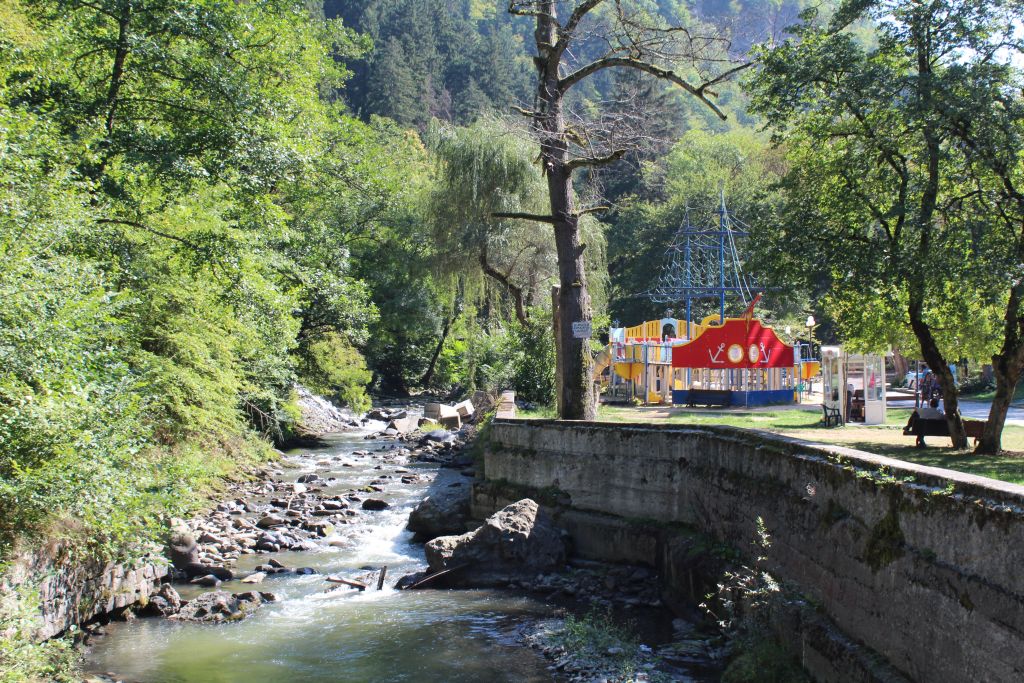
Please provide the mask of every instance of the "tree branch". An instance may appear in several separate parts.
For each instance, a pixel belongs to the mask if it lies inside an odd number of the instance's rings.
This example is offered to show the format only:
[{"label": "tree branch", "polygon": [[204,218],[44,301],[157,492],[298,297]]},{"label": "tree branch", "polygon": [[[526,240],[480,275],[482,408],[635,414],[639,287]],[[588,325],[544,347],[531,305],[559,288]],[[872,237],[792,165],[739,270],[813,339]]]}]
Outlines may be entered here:
[{"label": "tree branch", "polygon": [[495,218],[503,218],[527,220],[546,223],[554,224],[558,221],[554,216],[515,212],[495,212],[490,215]]},{"label": "tree branch", "polygon": [[485,241],[480,247],[479,262],[484,273],[502,285],[509,293],[513,298],[516,312],[516,316],[520,323],[524,325],[528,324],[528,319],[523,301],[523,293],[522,288],[512,283],[507,275],[500,272],[489,263],[488,256],[488,249]]},{"label": "tree branch", "polygon": [[203,251],[202,247],[197,244],[179,236],[164,232],[151,227],[143,223],[135,221],[123,219],[115,219],[101,218],[96,221],[98,224],[121,225],[133,227],[163,238],[178,242],[196,251]]},{"label": "tree branch", "polygon": [[587,214],[600,212],[609,210],[613,207],[604,205],[598,205],[577,211],[575,215],[579,217]]},{"label": "tree branch", "polygon": [[560,53],[567,47],[575,30],[586,15],[598,5],[606,0],[586,0],[575,8],[566,23],[561,29],[559,39],[556,45],[556,51]]},{"label": "tree branch", "polygon": [[590,167],[610,164],[620,159],[626,154],[628,150],[622,149],[614,151],[607,155],[600,157],[587,157],[572,159],[566,165],[570,172],[576,169],[584,167]]},{"label": "tree branch", "polygon": [[725,121],[727,117],[718,106],[709,100],[703,86],[694,86],[674,72],[647,62],[629,57],[606,57],[590,63],[559,80],[559,88],[564,93],[574,85],[589,76],[606,68],[619,67],[630,68],[651,74],[656,77],[670,82],[682,88],[692,95],[696,97],[712,110],[721,119]]}]

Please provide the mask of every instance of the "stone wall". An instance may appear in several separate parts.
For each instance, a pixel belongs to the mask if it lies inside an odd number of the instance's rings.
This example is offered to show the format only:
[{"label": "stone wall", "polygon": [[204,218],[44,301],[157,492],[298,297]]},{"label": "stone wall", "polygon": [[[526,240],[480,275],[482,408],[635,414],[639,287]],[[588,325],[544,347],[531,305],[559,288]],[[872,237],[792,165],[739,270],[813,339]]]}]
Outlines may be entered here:
[{"label": "stone wall", "polygon": [[[667,428],[658,426],[496,419],[485,454],[485,484],[475,501],[477,508],[487,507],[486,497],[502,487],[523,487],[578,512],[592,512],[595,519],[612,517],[647,528],[680,525],[709,534],[741,551],[750,550],[758,517],[764,518],[773,540],[768,562],[774,575],[793,585],[841,631],[829,637],[833,644],[848,638],[881,655],[892,668],[915,681],[1024,681],[1024,487],[939,469],[917,466],[877,455],[723,427]],[[820,680],[882,680],[885,676],[835,666],[837,655],[823,645],[804,653],[804,662]],[[623,538],[631,538],[631,553],[665,546],[655,539],[621,532],[607,534],[608,544],[602,549],[600,534],[589,534],[583,544],[590,555],[613,554]],[[673,569],[661,550],[663,574]]]},{"label": "stone wall", "polygon": [[41,641],[63,633],[72,626],[84,623],[97,616],[109,614],[136,603],[144,603],[149,596],[158,590],[169,569],[162,557],[145,558],[131,565],[100,562],[86,558],[70,556],[59,544],[54,545],[18,556],[5,574],[0,590],[11,590],[23,585],[38,591],[43,624],[35,636]]}]

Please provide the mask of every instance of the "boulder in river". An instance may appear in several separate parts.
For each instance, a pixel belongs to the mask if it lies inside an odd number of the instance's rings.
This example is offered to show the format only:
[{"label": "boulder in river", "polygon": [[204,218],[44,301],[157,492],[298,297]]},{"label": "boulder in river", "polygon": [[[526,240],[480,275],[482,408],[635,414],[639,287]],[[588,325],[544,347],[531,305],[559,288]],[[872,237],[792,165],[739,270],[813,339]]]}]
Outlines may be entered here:
[{"label": "boulder in river", "polygon": [[535,576],[538,571],[557,570],[565,564],[567,552],[563,534],[532,499],[523,499],[504,508],[486,519],[483,525],[474,531],[457,536],[441,536],[427,543],[425,549],[430,573],[460,568],[445,578],[445,585],[480,586],[501,585],[516,577]]},{"label": "boulder in river", "polygon": [[178,593],[170,584],[163,584],[157,592],[149,596],[148,601],[141,613],[147,616],[162,616],[166,617],[176,613],[180,610],[182,602]]},{"label": "boulder in river", "polygon": [[470,487],[463,487],[441,489],[424,499],[411,513],[407,528],[415,533],[417,541],[428,541],[440,536],[463,533],[468,528],[466,524],[470,509]]},{"label": "boulder in river", "polygon": [[384,500],[370,498],[363,501],[361,505],[362,509],[372,511],[378,511],[387,509],[391,506]]},{"label": "boulder in river", "polygon": [[233,594],[227,591],[211,591],[186,602],[182,606],[179,612],[169,618],[180,620],[210,622],[236,621],[243,618],[263,603],[277,600],[273,594],[254,591],[238,594]]},{"label": "boulder in river", "polygon": [[456,439],[455,435],[444,429],[438,429],[429,432],[424,435],[421,440],[421,443],[433,442],[438,443],[445,443],[454,442]]},{"label": "boulder in river", "polygon": [[168,549],[168,554],[173,566],[177,569],[183,570],[191,564],[198,563],[199,557],[199,549],[195,538],[191,532],[184,528],[178,528],[173,531],[170,538]]}]

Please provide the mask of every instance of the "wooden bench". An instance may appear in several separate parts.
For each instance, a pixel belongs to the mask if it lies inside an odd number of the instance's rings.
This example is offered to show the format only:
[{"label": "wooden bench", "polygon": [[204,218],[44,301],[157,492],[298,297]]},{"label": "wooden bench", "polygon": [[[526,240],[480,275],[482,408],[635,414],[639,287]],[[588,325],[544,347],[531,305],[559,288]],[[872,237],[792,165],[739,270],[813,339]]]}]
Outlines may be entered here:
[{"label": "wooden bench", "polygon": [[[916,412],[903,430],[903,435],[924,436],[950,436],[948,424],[945,418],[935,419],[923,419],[916,417]],[[968,438],[973,438],[975,446],[982,436],[987,422],[978,420],[963,420],[965,433]]]},{"label": "wooden bench", "polygon": [[823,414],[823,420],[825,427],[830,427],[841,426],[843,422],[842,416],[838,408],[830,407],[825,404],[822,404]]},{"label": "wooden bench", "polygon": [[690,389],[687,395],[687,406],[692,407],[696,405],[728,407],[731,403],[731,391],[727,390],[695,389]]}]

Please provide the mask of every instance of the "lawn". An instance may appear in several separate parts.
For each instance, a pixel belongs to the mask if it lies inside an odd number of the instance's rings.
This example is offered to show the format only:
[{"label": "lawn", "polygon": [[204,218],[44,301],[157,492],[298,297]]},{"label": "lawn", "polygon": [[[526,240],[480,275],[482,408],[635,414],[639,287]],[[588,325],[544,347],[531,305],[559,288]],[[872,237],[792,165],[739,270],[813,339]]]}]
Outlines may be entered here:
[{"label": "lawn", "polygon": [[[948,437],[928,437],[928,448],[920,449],[914,447],[914,438],[901,434],[912,410],[900,408],[888,409],[886,425],[870,426],[856,425],[833,428],[822,428],[820,406],[789,407],[736,410],[695,409],[668,407],[623,407],[602,405],[599,411],[599,421],[633,423],[642,422],[684,425],[722,425],[757,429],[814,442],[849,447],[924,465],[945,468],[1024,485],[1024,427],[1010,426],[1005,428],[1002,441],[1005,452],[997,456],[976,456],[969,450],[959,451],[951,448]],[[554,417],[550,414],[525,413],[523,417]]]}]

